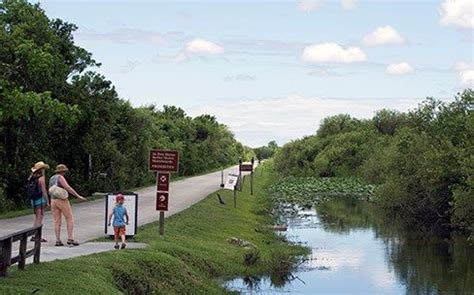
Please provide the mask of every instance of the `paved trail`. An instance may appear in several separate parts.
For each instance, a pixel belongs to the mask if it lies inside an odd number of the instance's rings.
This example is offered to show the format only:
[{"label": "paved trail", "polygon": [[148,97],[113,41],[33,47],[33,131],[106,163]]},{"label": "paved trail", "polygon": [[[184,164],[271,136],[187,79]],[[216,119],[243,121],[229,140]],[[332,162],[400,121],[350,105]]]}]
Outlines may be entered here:
[{"label": "paved trail", "polygon": [[[220,189],[221,177],[221,171],[200,176],[192,177],[182,180],[170,183],[170,190],[169,211],[166,212],[166,217],[184,210],[203,199],[208,195]],[[73,206],[73,210],[75,221],[74,235],[76,240],[80,242],[84,242],[104,236],[105,203],[104,199],[100,199],[94,201],[78,203]],[[47,212],[44,219],[43,236],[48,239],[48,242],[42,244],[42,254],[41,261],[47,261],[57,259],[63,259],[71,257],[111,250],[113,243],[87,243],[74,248],[64,247],[54,247],[55,238],[54,233],[53,220],[51,212]],[[138,226],[156,221],[159,217],[159,213],[155,209],[156,185],[135,192],[139,194],[138,203]],[[33,215],[0,220],[0,237],[32,226],[33,220]],[[62,241],[66,241],[66,225],[64,221],[61,230]],[[234,171],[238,170],[238,165],[224,170],[224,177],[230,171]],[[130,247],[140,248],[144,246],[140,244],[134,245],[130,242]]]}]

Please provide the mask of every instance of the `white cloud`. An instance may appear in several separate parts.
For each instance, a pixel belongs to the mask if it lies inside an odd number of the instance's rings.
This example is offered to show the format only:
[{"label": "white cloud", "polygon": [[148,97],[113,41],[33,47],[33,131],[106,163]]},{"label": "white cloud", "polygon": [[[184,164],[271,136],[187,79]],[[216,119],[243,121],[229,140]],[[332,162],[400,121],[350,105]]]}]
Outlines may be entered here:
[{"label": "white cloud", "polygon": [[222,54],[225,50],[220,46],[212,42],[202,39],[197,38],[191,41],[186,44],[186,52],[188,53],[201,55],[209,55]]},{"label": "white cloud", "polygon": [[474,29],[474,3],[470,0],[446,0],[440,5],[439,12],[441,16],[440,23],[445,26],[449,25],[453,25],[465,29]]},{"label": "white cloud", "polygon": [[315,134],[321,120],[325,117],[342,113],[347,113],[358,118],[371,118],[377,110],[384,108],[397,109],[403,111],[416,107],[419,102],[419,99],[331,99],[297,96],[297,95],[280,98],[268,98],[256,100],[227,99],[218,103],[197,106],[185,109],[190,116],[197,116],[201,114],[210,114],[216,116],[219,122],[226,124],[235,134],[237,139],[247,145],[255,147],[266,144],[272,140],[276,140],[280,144],[308,135]]},{"label": "white cloud", "polygon": [[360,48],[354,47],[343,48],[343,47],[335,43],[322,43],[305,47],[302,57],[303,61],[310,63],[351,63],[365,61],[366,59],[366,55]]},{"label": "white cloud", "polygon": [[376,28],[373,32],[367,35],[363,39],[363,43],[368,46],[384,45],[391,44],[401,44],[405,43],[405,39],[393,28],[387,25],[388,26],[380,27]]},{"label": "white cloud", "polygon": [[458,62],[454,67],[457,72],[458,70],[458,73],[461,83],[462,86],[470,87],[474,87],[474,63],[460,62]]},{"label": "white cloud", "polygon": [[359,0],[342,0],[341,3],[343,8],[347,10],[353,9],[355,8],[358,1]]},{"label": "white cloud", "polygon": [[393,75],[402,75],[412,73],[414,72],[414,70],[411,65],[410,65],[406,62],[400,62],[402,63],[397,63],[391,64],[387,66],[386,72]]},{"label": "white cloud", "polygon": [[320,8],[322,4],[322,1],[320,0],[302,0],[298,2],[298,8],[299,10],[304,12],[308,12],[316,10]]}]

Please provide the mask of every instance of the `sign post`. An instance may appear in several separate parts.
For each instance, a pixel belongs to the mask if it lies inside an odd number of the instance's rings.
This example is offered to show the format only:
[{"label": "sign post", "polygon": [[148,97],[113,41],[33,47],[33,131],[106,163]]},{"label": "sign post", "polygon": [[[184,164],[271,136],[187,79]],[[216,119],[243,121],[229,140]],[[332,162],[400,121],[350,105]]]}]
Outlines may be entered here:
[{"label": "sign post", "polygon": [[251,195],[253,195],[253,169],[254,163],[254,159],[252,156],[251,163],[252,167],[251,176]]},{"label": "sign post", "polygon": [[160,212],[159,217],[159,234],[164,236],[164,227],[165,211],[168,211],[169,195],[169,188],[170,172],[178,172],[179,160],[179,155],[178,151],[162,150],[151,150],[149,154],[149,170],[155,172],[156,172],[156,210]]},{"label": "sign post", "polygon": [[235,209],[237,204],[236,199],[236,189],[237,189],[235,185],[234,187],[233,195],[234,199],[234,207]]},{"label": "sign post", "polygon": [[243,183],[241,169],[242,164],[242,160],[240,157],[239,162],[239,191],[242,191],[242,187]]}]

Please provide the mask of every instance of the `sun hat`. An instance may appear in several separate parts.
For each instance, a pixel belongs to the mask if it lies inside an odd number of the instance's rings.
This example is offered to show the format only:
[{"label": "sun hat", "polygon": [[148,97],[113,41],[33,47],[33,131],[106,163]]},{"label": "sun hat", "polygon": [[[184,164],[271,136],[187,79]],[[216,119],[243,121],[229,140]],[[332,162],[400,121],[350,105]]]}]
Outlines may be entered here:
[{"label": "sun hat", "polygon": [[123,194],[120,193],[116,195],[116,202],[118,202],[122,200],[124,200],[124,198]]},{"label": "sun hat", "polygon": [[35,172],[41,169],[49,169],[49,165],[43,162],[44,161],[40,161],[36,163],[35,163],[31,169],[32,172]]},{"label": "sun hat", "polygon": [[65,172],[69,171],[69,170],[66,165],[62,164],[58,164],[60,165],[57,165],[54,172],[56,173]]}]

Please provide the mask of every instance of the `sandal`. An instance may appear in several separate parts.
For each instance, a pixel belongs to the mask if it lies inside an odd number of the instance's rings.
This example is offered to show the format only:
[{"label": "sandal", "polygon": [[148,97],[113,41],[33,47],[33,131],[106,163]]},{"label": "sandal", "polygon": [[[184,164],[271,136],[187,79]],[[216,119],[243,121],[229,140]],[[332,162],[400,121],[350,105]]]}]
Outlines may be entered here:
[{"label": "sandal", "polygon": [[78,246],[79,244],[77,241],[68,239],[67,241],[67,245],[74,246]]},{"label": "sandal", "polygon": [[126,246],[126,244],[124,243],[122,243],[120,249],[124,249]]},{"label": "sandal", "polygon": [[60,247],[60,246],[64,246],[65,245],[61,242],[63,241],[56,241],[55,246]]},{"label": "sandal", "polygon": [[114,247],[115,249],[119,249],[119,245],[117,243]]}]

